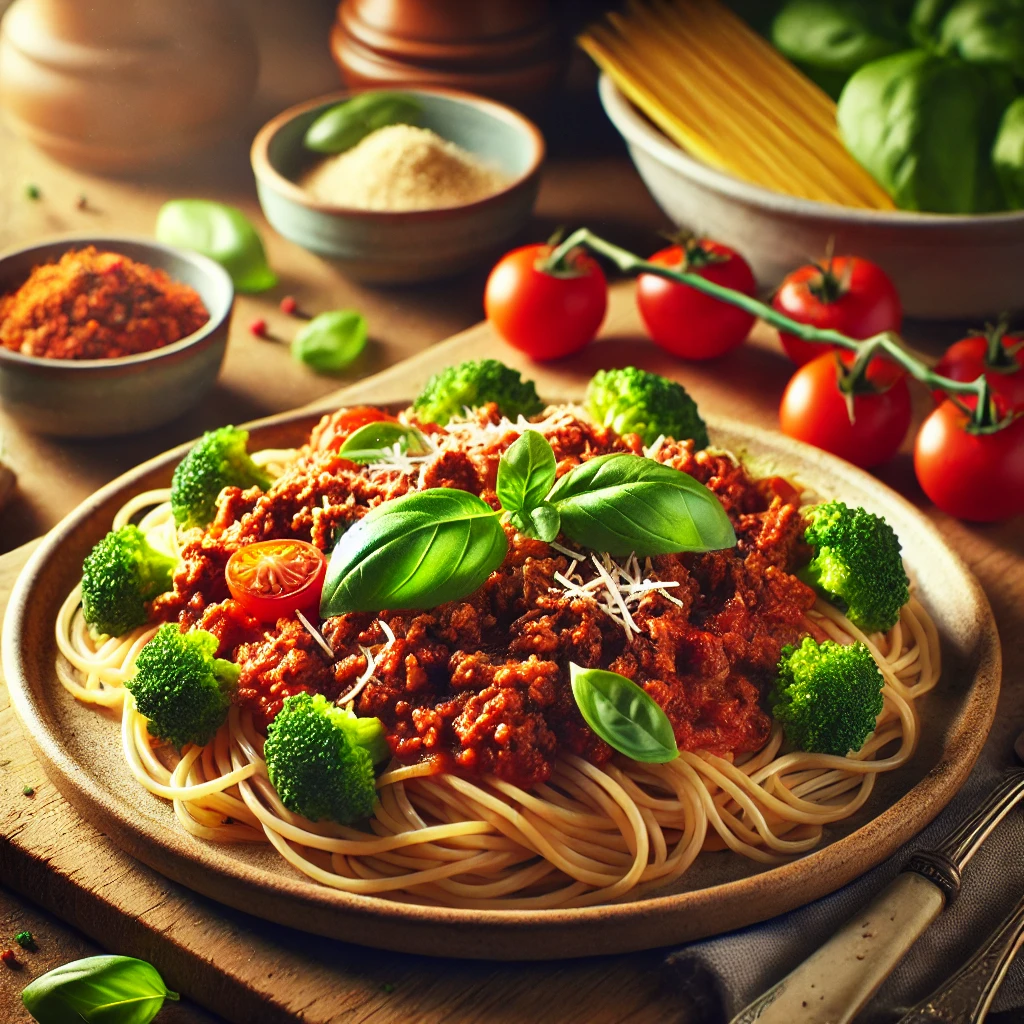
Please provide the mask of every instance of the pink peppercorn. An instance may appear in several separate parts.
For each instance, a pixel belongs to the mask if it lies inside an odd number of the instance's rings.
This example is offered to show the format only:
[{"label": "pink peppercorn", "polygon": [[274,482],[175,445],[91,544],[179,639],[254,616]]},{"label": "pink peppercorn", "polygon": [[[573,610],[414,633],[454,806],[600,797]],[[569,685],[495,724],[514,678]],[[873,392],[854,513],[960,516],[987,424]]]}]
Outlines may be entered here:
[{"label": "pink peppercorn", "polygon": [[266,337],[268,328],[266,320],[263,318],[258,318],[253,320],[249,327],[250,333],[256,337],[262,338]]},{"label": "pink peppercorn", "polygon": [[281,299],[280,304],[280,311],[288,315],[294,315],[298,309],[298,305],[297,301],[294,297],[289,295]]}]

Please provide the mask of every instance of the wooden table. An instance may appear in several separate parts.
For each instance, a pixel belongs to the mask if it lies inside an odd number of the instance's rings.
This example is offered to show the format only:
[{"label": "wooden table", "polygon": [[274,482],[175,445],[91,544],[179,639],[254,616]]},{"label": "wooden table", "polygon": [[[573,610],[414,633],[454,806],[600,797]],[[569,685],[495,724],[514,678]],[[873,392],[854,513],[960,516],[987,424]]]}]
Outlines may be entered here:
[{"label": "wooden table", "polygon": [[[19,895],[0,889],[0,940],[26,925],[43,938],[40,953],[24,957],[32,975],[101,947],[144,957],[158,964],[170,983],[232,1021],[453,1021],[649,1022],[679,1019],[679,1001],[657,984],[660,953],[557,964],[490,965],[383,954],[275,928],[197,897],[130,860],[78,817],[48,783],[22,736],[0,686],[0,879]],[[215,424],[252,418],[323,398],[364,373],[384,369],[384,375],[348,390],[346,401],[404,399],[437,366],[488,351],[514,363],[517,358],[483,327],[432,349],[430,345],[478,319],[484,269],[453,281],[418,288],[372,290],[349,283],[328,264],[275,236],[259,218],[245,156],[249,126],[209,159],[141,182],[106,180],[67,172],[0,131],[0,248],[65,231],[122,231],[149,234],[158,206],[173,195],[202,195],[237,203],[260,223],[282,286],[265,297],[240,299],[223,376],[216,392],[197,411],[161,430],[115,442],[67,443],[23,435],[0,415],[6,457],[19,473],[22,491],[1,519],[5,551],[39,534],[95,487],[143,459]],[[735,355],[708,365],[672,364],[640,339],[629,286],[616,289],[603,340],[573,363],[531,370],[545,394],[570,394],[601,364],[636,362],[681,378],[704,409],[773,427],[778,396],[790,370],[767,331]],[[564,149],[549,162],[529,238],[542,238],[555,223],[588,224],[626,242],[649,248],[662,219],[625,156],[606,147],[596,155]],[[1004,640],[1007,687],[991,742],[1008,757],[1011,738],[1024,724],[1024,555],[1019,522],[975,529],[931,512],[942,532],[976,571],[990,596]],[[265,72],[254,124],[288,103],[335,88],[336,78],[322,47],[309,47],[329,19],[329,8],[252,2],[265,44]],[[288,292],[309,310],[358,306],[370,319],[374,345],[349,378],[320,378],[291,361],[286,348],[252,338],[246,326],[258,314],[283,333],[291,326],[275,305]],[[0,973],[0,1021],[24,1021],[17,995],[27,977]],[[905,452],[878,475],[915,501],[923,502]],[[187,1003],[165,1010],[160,1021],[209,1024],[208,1014]],[[0,559],[0,602],[27,554],[21,548]],[[22,198],[24,184],[39,184],[44,198],[35,205]],[[79,192],[90,198],[87,212],[74,208]],[[386,369],[418,352],[413,363]],[[31,798],[21,794],[26,783],[37,790]]]}]

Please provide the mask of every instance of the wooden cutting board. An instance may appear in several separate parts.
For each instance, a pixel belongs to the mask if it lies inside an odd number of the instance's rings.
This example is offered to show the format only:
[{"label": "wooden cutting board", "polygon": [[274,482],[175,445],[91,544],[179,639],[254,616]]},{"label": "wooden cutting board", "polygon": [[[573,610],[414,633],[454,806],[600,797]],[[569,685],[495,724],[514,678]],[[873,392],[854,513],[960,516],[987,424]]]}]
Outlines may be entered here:
[{"label": "wooden cutting board", "polygon": [[[0,686],[0,876],[4,883],[74,926],[108,950],[143,957],[157,965],[171,986],[236,1024],[301,1020],[313,1024],[350,1020],[372,1024],[454,1022],[635,1022],[679,1020],[679,997],[658,985],[659,952],[547,964],[497,964],[433,959],[373,951],[269,925],[196,896],[135,862],[79,817],[55,791],[34,759]],[[779,394],[790,370],[766,331],[739,352],[715,363],[682,366],[640,340],[629,286],[616,288],[602,340],[573,361],[529,370],[542,395],[573,397],[598,365],[638,364],[680,378],[704,409],[772,427]],[[1018,523],[975,530],[935,514],[937,524],[985,585],[1004,638],[1005,679],[1001,710],[990,741],[1009,756],[1010,739],[1024,724],[1024,556]],[[484,325],[480,325],[317,404],[328,409],[342,403],[399,401],[412,396],[434,369],[465,359],[493,355],[526,368]],[[0,606],[5,607],[14,579],[32,549],[27,545],[0,559]],[[913,499],[920,499],[905,459],[897,459],[882,476]],[[19,987],[0,975],[0,1020],[16,1020]],[[35,796],[23,796],[25,785],[35,786]]]}]

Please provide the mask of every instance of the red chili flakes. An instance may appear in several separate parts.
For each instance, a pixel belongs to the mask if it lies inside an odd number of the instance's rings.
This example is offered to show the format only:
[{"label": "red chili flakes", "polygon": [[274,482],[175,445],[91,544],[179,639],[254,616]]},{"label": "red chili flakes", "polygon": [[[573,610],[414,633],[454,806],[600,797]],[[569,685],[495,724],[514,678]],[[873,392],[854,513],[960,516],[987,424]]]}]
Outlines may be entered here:
[{"label": "red chili flakes", "polygon": [[0,297],[0,342],[8,349],[29,356],[63,359],[101,359],[128,356],[166,346],[195,332],[209,320],[209,314],[196,290],[175,281],[163,271],[112,252],[102,252],[91,246],[81,250],[70,250],[55,263],[37,266],[19,290]]}]

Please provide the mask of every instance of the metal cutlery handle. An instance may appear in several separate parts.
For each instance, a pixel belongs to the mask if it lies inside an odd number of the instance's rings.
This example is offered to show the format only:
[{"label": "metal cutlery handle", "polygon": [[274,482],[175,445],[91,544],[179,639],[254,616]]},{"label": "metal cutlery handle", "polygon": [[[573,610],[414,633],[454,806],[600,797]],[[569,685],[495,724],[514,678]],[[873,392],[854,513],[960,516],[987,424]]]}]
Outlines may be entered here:
[{"label": "metal cutlery handle", "polygon": [[832,938],[782,980],[739,1013],[731,1024],[846,1024],[858,1013],[918,938],[959,891],[960,872],[994,828],[1024,796],[1024,769],[1013,769],[988,796],[935,850],[915,852],[902,872],[864,909],[837,931]]},{"label": "metal cutlery handle", "polygon": [[899,1024],[979,1024],[985,1017],[992,1001],[1011,963],[1024,941],[1024,897],[969,961],[935,992],[900,1019]]}]

